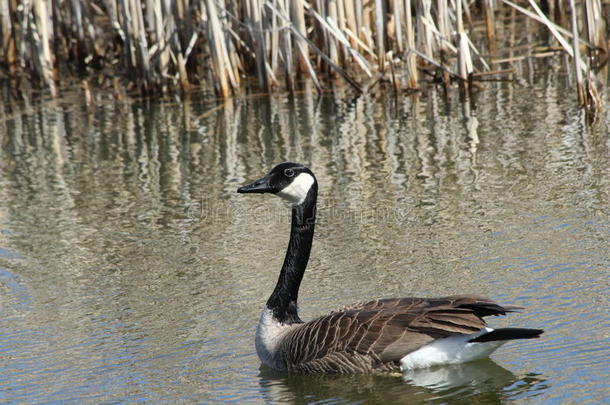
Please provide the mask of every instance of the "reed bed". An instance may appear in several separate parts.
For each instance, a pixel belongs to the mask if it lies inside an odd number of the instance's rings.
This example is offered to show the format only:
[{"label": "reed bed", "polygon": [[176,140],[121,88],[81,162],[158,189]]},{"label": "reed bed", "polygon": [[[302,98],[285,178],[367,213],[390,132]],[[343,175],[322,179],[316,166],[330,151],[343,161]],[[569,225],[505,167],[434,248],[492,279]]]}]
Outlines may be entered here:
[{"label": "reed bed", "polygon": [[607,72],[610,2],[606,0],[546,0],[541,2],[497,0],[113,0],[0,0],[0,63],[3,78],[15,91],[32,83],[55,96],[62,87],[80,80],[87,95],[97,86],[114,86],[117,98],[126,91],[136,90],[143,93],[165,93],[206,84],[211,85],[219,96],[228,97],[241,91],[243,81],[254,77],[262,91],[297,90],[303,78],[310,78],[318,91],[323,92],[340,78],[360,93],[383,81],[389,82],[396,92],[417,90],[426,82],[440,82],[447,86],[457,83],[466,92],[482,80],[511,78],[521,62],[565,53],[572,61],[561,66],[573,77],[579,102],[592,110],[599,106],[599,91],[607,80],[599,79],[599,72]]}]

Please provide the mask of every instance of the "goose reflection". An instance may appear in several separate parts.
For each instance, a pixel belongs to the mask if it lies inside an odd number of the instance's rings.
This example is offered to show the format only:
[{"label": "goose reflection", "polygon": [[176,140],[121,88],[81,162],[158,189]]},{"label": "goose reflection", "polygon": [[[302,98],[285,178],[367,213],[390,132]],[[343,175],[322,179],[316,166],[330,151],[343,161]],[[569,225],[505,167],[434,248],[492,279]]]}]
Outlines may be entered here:
[{"label": "goose reflection", "polygon": [[544,376],[537,374],[529,374],[518,376],[489,359],[479,361],[435,368],[413,370],[407,373],[392,375],[385,374],[351,375],[289,374],[277,372],[261,365],[259,376],[259,383],[266,402],[273,403],[309,403],[322,402],[326,404],[345,403],[388,404],[395,403],[423,404],[434,403],[460,403],[478,401],[491,404],[502,403],[509,400],[520,399],[536,396],[547,389],[548,385]]}]

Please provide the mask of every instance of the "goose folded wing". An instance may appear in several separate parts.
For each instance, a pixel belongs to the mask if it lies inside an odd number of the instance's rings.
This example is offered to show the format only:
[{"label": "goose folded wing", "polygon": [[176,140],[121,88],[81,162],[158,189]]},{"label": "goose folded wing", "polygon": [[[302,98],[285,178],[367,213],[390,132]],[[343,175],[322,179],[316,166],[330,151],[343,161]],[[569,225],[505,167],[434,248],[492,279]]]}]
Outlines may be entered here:
[{"label": "goose folded wing", "polygon": [[482,318],[489,315],[500,315],[518,309],[514,307],[503,307],[489,299],[477,296],[453,296],[438,299],[404,298],[378,300],[354,305],[313,320],[294,329],[283,341],[281,351],[289,369],[307,371],[343,371],[348,372],[368,370],[398,368],[400,359],[409,353],[436,339],[458,334],[468,334],[476,332],[486,325]]}]

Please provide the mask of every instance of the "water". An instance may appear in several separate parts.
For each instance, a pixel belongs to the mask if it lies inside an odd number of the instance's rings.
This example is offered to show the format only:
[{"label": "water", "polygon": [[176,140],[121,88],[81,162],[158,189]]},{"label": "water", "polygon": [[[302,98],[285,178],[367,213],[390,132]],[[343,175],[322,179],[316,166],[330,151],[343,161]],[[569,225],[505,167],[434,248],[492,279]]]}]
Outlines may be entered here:
[{"label": "water", "polygon": [[[493,83],[469,105],[430,90],[419,102],[406,98],[358,96],[339,92],[319,98],[307,91],[292,100],[282,96],[244,98],[217,106],[210,97],[119,103],[101,97],[92,111],[76,96],[26,107],[4,106],[0,123],[0,401],[6,403],[465,403],[600,403],[610,401],[609,331],[610,147],[608,111],[593,128],[575,106],[574,95],[557,80],[540,81],[529,88]],[[274,284],[288,238],[289,211],[277,197],[236,195],[237,186],[260,176],[276,163],[287,159],[309,163],[320,181],[319,222],[310,264],[299,295],[304,319],[350,303],[376,297],[481,293],[505,303],[527,306],[526,312],[489,320],[492,325],[545,328],[542,340],[508,343],[486,361],[395,376],[316,376],[280,374],[261,367],[252,344],[258,315]]]}]

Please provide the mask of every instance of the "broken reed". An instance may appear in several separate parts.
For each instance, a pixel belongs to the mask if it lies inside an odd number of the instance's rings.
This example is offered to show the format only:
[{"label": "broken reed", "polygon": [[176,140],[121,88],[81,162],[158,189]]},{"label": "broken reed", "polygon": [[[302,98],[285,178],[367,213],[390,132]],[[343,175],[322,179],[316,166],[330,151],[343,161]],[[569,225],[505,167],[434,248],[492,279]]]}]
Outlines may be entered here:
[{"label": "broken reed", "polygon": [[[541,43],[530,43],[517,56],[511,46],[531,38],[531,32],[516,28],[515,18],[530,19],[549,31],[553,39],[545,44],[552,55],[559,49],[572,57],[579,100],[583,105],[594,106],[599,102],[593,70],[607,61],[609,2],[600,0],[547,0],[539,3],[532,0],[513,2],[505,0],[106,0],[0,0],[0,63],[9,79],[32,79],[47,86],[52,94],[56,96],[60,72],[109,78],[119,88],[117,77],[123,77],[144,93],[169,91],[178,84],[183,89],[200,82],[211,82],[219,95],[226,97],[239,90],[241,78],[255,75],[262,90],[268,92],[276,88],[295,89],[297,77],[309,76],[318,90],[323,91],[323,78],[339,76],[360,92],[365,85],[388,79],[396,90],[419,88],[423,71],[448,84],[456,80],[464,88],[482,76],[509,72],[521,60],[541,55],[534,51]],[[84,88],[90,92],[89,79],[84,79]],[[479,32],[485,32],[483,41]]]}]

